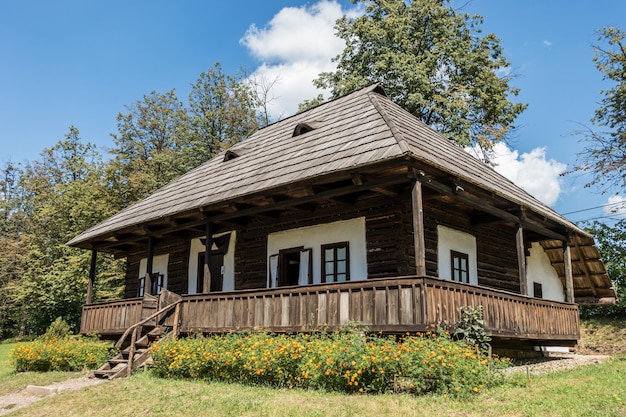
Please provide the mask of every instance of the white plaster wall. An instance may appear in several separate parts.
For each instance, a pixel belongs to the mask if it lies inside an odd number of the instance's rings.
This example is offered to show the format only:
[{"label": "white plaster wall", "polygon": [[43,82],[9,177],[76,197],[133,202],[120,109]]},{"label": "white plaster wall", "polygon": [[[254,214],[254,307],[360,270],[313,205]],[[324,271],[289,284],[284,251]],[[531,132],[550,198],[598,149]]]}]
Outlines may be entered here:
[{"label": "white plaster wall", "polygon": [[542,246],[537,242],[533,242],[529,251],[530,256],[526,257],[526,262],[528,290],[528,295],[534,298],[534,293],[533,282],[537,282],[542,284],[542,293],[544,299],[563,302],[565,301],[564,288],[555,270],[552,266],[549,259]]},{"label": "white plaster wall", "polygon": [[[163,255],[158,255],[153,257],[153,263],[152,272],[162,274],[164,275],[163,282],[163,288],[167,289],[168,271],[168,264],[169,254],[165,254]],[[143,258],[140,260],[139,271],[139,278],[144,277],[147,271],[147,258]]]},{"label": "white plaster wall", "polygon": [[288,230],[269,234],[267,247],[268,265],[267,275],[269,278],[269,256],[279,254],[279,250],[302,246],[306,249],[312,248],[312,261],[313,283],[321,283],[321,245],[339,242],[349,242],[350,271],[350,280],[367,280],[367,256],[366,239],[365,216],[353,219]]},{"label": "white plaster wall", "polygon": [[438,271],[439,277],[446,279],[452,279],[450,251],[452,250],[467,254],[469,262],[469,276],[470,284],[478,285],[477,262],[476,238],[471,234],[444,226],[438,224],[437,228],[438,238]]},{"label": "white plaster wall", "polygon": [[[236,243],[236,231],[214,234],[214,238],[230,233],[231,235],[227,253],[224,256],[224,262],[223,291],[234,291],[234,258]],[[198,262],[199,253],[205,252],[205,245],[203,245],[200,238],[191,239],[188,270],[188,294],[195,294],[197,286]],[[212,250],[216,250],[217,248],[214,243]]]}]

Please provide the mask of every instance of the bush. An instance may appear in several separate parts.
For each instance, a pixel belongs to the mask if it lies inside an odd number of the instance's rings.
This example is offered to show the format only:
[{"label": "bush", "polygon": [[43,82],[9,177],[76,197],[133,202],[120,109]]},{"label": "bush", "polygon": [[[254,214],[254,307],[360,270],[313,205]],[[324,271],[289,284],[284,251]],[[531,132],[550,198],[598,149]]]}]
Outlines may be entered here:
[{"label": "bush", "polygon": [[492,358],[461,342],[452,340],[448,334],[430,334],[400,338],[366,336],[358,329],[355,331],[290,335],[276,335],[265,333],[248,333],[206,337],[198,336],[178,340],[164,339],[154,344],[151,349],[155,373],[161,377],[215,381],[225,381],[290,388],[311,388],[352,393],[379,393],[399,390],[416,394],[433,393],[465,396],[482,391],[486,387],[500,381],[489,372],[490,367],[505,367],[508,362]]},{"label": "bush", "polygon": [[112,356],[113,352],[109,343],[98,341],[92,338],[78,337],[70,338],[66,337],[62,339],[40,338],[32,342],[17,344],[9,353],[9,361],[17,372],[34,371],[42,372],[51,371],[79,371],[85,369],[95,369]]},{"label": "bush", "polygon": [[52,341],[69,337],[71,333],[70,327],[65,320],[62,319],[62,317],[57,317],[53,323],[47,329],[45,334],[40,337],[45,341]]},{"label": "bush", "polygon": [[467,306],[461,307],[461,318],[459,322],[455,323],[455,328],[453,335],[467,344],[485,352],[489,352],[489,343],[491,340],[486,331],[484,326],[483,313],[483,306],[480,305],[476,307]]}]

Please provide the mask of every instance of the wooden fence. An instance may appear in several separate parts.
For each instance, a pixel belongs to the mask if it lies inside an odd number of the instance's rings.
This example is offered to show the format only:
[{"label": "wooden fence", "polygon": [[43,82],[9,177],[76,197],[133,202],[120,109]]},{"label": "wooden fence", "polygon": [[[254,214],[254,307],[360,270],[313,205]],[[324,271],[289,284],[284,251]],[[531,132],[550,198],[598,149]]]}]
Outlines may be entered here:
[{"label": "wooden fence", "polygon": [[[422,277],[400,277],[341,283],[301,286],[276,289],[249,290],[224,293],[182,296],[180,332],[225,332],[252,329],[265,329],[278,332],[309,331],[322,327],[333,329],[352,323],[362,324],[375,332],[398,333],[422,331],[433,325],[450,325],[461,319],[460,307],[483,305],[486,331],[493,336],[542,340],[577,340],[579,336],[578,310],[576,305],[531,298],[497,290],[462,284],[436,278]],[[131,317],[140,317],[140,300],[124,300],[116,310],[112,307],[115,303],[100,305],[84,306],[82,329],[104,333],[113,330],[125,331],[125,325]]]}]

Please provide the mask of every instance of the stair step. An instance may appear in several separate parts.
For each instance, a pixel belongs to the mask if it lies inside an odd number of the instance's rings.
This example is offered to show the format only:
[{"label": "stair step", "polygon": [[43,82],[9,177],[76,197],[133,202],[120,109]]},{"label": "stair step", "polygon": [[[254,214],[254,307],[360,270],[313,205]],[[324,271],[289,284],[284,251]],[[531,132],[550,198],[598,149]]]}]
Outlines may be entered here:
[{"label": "stair step", "polygon": [[[121,371],[125,370],[121,368],[120,369],[100,370],[98,370],[94,371],[94,377],[101,379],[111,379],[117,374]],[[126,368],[126,366],[123,367]]]},{"label": "stair step", "polygon": [[127,359],[119,358],[112,358],[114,359],[110,359],[106,362],[113,365],[113,367],[117,366],[119,364],[125,363],[124,364],[128,363],[128,361]]}]

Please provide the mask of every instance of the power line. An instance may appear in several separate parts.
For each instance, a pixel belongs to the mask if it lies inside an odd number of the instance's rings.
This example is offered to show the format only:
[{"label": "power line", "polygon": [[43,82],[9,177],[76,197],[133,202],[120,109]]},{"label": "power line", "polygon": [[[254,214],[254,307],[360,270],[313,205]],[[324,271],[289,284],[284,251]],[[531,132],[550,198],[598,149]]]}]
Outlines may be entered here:
[{"label": "power line", "polygon": [[626,200],[622,201],[621,201],[613,203],[609,203],[602,205],[578,210],[564,213],[560,213],[563,215],[566,215],[578,213],[592,210],[614,206],[618,206],[621,205],[625,207],[626,207]]}]

